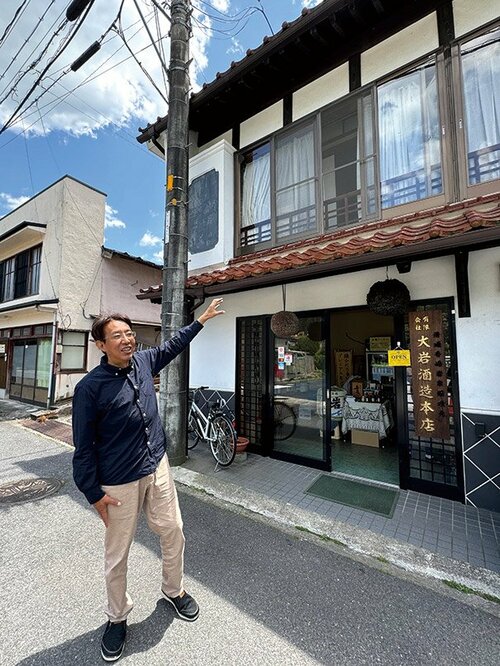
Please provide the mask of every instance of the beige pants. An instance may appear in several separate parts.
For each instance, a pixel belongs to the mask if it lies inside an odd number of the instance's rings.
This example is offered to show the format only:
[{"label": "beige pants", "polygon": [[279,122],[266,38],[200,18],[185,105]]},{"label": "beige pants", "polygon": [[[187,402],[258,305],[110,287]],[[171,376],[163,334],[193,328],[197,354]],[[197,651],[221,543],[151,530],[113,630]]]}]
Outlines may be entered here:
[{"label": "beige pants", "polygon": [[108,505],[109,524],[106,529],[105,542],[105,574],[107,594],[107,605],[105,611],[111,621],[116,622],[124,620],[132,609],[133,603],[127,591],[127,563],[130,547],[135,535],[138,518],[143,507],[150,529],[160,536],[162,556],[162,587],[166,594],[174,597],[179,595],[183,589],[183,563],[185,539],[183,533],[183,525],[176,490],[166,455],[160,462],[156,472],[131,483],[116,485],[103,485],[102,488],[106,494],[121,502],[121,506]]}]

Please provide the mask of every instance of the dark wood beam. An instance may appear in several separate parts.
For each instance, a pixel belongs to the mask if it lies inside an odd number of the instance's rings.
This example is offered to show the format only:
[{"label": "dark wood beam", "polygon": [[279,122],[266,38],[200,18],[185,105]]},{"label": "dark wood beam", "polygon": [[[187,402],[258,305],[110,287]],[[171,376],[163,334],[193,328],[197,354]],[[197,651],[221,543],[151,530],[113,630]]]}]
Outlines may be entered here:
[{"label": "dark wood beam", "polygon": [[468,265],[469,252],[465,249],[456,251],[455,256],[455,261],[456,283],[458,303],[458,317],[471,317],[470,298],[469,288]]}]

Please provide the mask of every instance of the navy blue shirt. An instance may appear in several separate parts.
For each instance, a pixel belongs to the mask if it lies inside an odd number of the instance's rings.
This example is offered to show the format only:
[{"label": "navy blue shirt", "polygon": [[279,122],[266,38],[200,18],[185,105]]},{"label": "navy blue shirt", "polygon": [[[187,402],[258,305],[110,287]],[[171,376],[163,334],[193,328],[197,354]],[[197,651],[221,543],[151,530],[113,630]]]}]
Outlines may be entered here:
[{"label": "navy blue shirt", "polygon": [[126,368],[119,368],[108,364],[106,355],[102,358],[101,364],[88,373],[77,385],[73,399],[73,438],[75,449],[73,460],[73,474],[76,485],[92,505],[105,495],[100,485],[115,485],[132,482],[154,472],[166,451],[166,436],[159,415],[153,377],[185,349],[203,327],[197,320],[182,329],[172,338],[158,347],[134,353],[130,365]]}]

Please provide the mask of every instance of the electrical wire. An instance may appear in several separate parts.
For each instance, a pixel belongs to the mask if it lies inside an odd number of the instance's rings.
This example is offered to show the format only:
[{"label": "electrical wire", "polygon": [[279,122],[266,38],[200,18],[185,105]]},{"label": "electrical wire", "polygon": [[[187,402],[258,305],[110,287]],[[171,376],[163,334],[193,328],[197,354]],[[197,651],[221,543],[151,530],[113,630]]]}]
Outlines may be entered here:
[{"label": "electrical wire", "polygon": [[12,77],[0,94],[5,96],[0,100],[0,104],[10,96],[14,94],[17,87],[24,77],[31,71],[33,71],[36,66],[41,60],[54,40],[59,34],[68,24],[67,20],[63,20],[41,52],[35,60],[31,63],[27,69],[23,71],[28,62],[58,21],[64,12],[61,12],[37,45],[30,53],[20,67],[19,72]]},{"label": "electrical wire", "polygon": [[[24,109],[22,114],[19,113],[20,109],[35,87],[41,83],[43,76],[50,66],[62,53],[73,38],[85,19],[95,0],[92,0],[76,29],[65,44],[59,50],[46,67],[27,95],[7,122],[3,129],[0,131],[0,135],[11,124],[13,124],[19,120],[21,116],[26,118],[26,112],[46,94],[54,84],[54,81],[48,88],[44,88],[42,93]],[[116,28],[116,24],[120,21],[122,9],[124,4],[124,0],[122,0],[117,14],[114,20],[101,36],[98,41],[101,43],[109,32]],[[62,71],[56,82],[71,71],[71,67]]]},{"label": "electrical wire", "polygon": [[141,70],[148,79],[158,93],[167,104],[168,106],[168,100],[166,96],[159,88],[152,77],[142,64],[137,58],[136,56],[125,39],[120,33],[120,29],[118,29],[118,33],[123,40],[125,46],[131,55],[131,56],[140,68]]},{"label": "electrical wire", "polygon": [[71,34],[67,38],[63,44],[59,47],[54,56],[50,59],[48,64],[44,68],[38,78],[25,95],[21,102],[18,105],[14,112],[0,130],[0,135],[7,129],[14,118],[18,115],[24,104],[31,94],[39,84],[48,70],[55,61],[55,60],[59,58],[69,45],[76,35],[83,24],[89,12],[93,6],[95,0],[91,0],[91,1],[82,17]]},{"label": "electrical wire", "polygon": [[13,18],[10,22],[6,27],[3,34],[0,38],[0,48],[8,38],[16,24],[19,20],[24,12],[30,4],[31,0],[23,0],[22,4],[18,8],[15,13]]},{"label": "electrical wire", "polygon": [[21,52],[28,43],[34,34],[38,29],[42,23],[46,15],[49,11],[51,7],[55,2],[57,0],[51,0],[51,1],[40,18],[38,20],[34,28],[28,36],[15,54],[10,61],[6,69],[0,76],[0,81],[2,80],[10,68],[14,63]]},{"label": "electrical wire", "polygon": [[[80,88],[112,70],[132,58],[132,56],[128,56],[102,72],[97,73],[100,68],[114,56],[117,52],[123,48],[123,44],[110,56],[102,63],[82,82],[73,89],[67,92],[41,107],[43,109],[50,107],[42,116],[45,117],[62,102],[65,102],[68,97]],[[8,145],[34,126],[38,123],[38,118],[27,127],[0,146],[0,150]],[[151,48],[152,44],[150,44],[137,51],[136,55],[147,49]],[[27,117],[36,114],[36,112],[31,112]],[[140,31],[138,30],[132,37]],[[60,81],[58,85],[62,85]]]},{"label": "electrical wire", "polygon": [[140,8],[139,4],[137,0],[133,0],[134,3],[143,23],[145,29],[157,55],[160,62],[161,67],[165,70],[165,73],[168,73],[168,68],[166,64],[162,58],[162,56],[156,44],[152,34]]}]

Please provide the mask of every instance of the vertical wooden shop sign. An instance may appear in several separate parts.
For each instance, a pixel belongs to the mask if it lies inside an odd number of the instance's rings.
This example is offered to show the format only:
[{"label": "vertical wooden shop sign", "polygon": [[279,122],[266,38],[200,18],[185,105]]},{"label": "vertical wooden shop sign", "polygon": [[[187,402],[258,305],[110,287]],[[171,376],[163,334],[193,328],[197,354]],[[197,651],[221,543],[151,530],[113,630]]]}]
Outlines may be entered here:
[{"label": "vertical wooden shop sign", "polygon": [[415,431],[418,436],[430,437],[437,439],[450,439],[446,368],[445,361],[445,344],[443,332],[442,312],[438,310],[409,312],[410,348],[411,352],[412,384],[414,407]]}]

